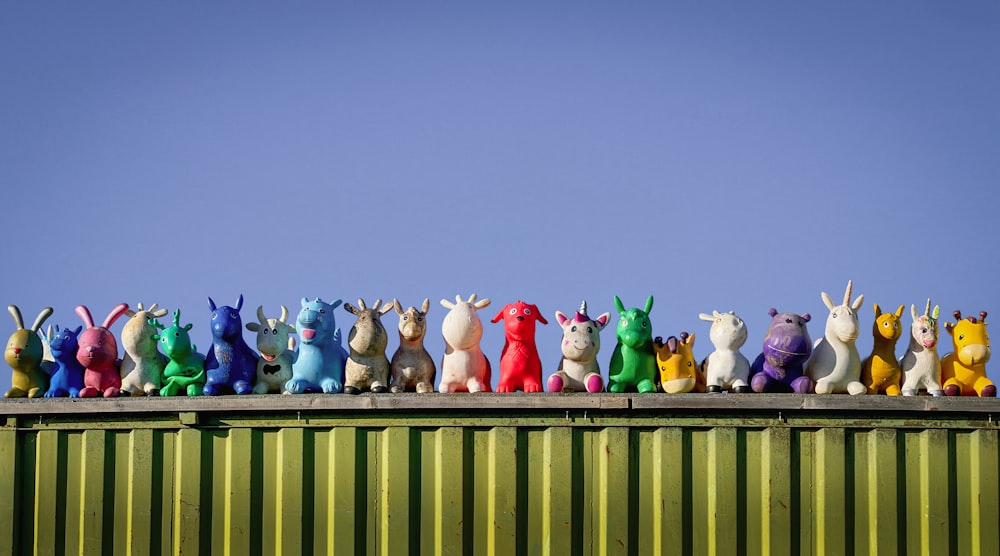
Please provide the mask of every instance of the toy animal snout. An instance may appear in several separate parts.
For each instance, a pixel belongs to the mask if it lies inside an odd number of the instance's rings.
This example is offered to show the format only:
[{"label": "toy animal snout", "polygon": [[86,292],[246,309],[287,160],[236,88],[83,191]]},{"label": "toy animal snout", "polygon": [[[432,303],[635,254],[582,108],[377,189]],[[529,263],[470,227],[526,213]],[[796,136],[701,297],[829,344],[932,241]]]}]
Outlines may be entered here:
[{"label": "toy animal snout", "polygon": [[989,345],[979,344],[973,344],[963,347],[958,353],[958,357],[961,362],[966,365],[979,365],[984,364],[990,360],[991,352]]}]

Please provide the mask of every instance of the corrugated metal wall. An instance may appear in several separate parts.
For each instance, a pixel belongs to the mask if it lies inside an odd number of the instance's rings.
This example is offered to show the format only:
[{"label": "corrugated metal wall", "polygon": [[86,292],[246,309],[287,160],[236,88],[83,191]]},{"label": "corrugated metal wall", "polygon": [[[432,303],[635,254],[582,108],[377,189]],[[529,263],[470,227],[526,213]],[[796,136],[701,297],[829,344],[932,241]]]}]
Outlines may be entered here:
[{"label": "corrugated metal wall", "polygon": [[88,554],[204,553],[261,554],[338,553],[403,554],[794,554],[1000,554],[1000,467],[997,429],[990,420],[826,417],[767,419],[712,415],[666,416],[609,411],[582,418],[560,418],[540,409],[516,414],[454,415],[398,412],[388,415],[225,415],[199,419],[183,415],[113,417],[92,415],[33,423],[24,417],[10,418],[0,430],[0,547],[3,553]]}]

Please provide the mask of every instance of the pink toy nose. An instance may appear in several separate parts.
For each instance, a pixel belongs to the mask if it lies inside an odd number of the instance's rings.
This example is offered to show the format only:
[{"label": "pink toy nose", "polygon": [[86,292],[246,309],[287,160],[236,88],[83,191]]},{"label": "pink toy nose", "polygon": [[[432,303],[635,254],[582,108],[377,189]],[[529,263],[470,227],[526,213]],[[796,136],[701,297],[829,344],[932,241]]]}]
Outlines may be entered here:
[{"label": "pink toy nose", "polygon": [[14,348],[13,351],[15,355],[20,353],[21,351],[21,349],[19,348]]}]

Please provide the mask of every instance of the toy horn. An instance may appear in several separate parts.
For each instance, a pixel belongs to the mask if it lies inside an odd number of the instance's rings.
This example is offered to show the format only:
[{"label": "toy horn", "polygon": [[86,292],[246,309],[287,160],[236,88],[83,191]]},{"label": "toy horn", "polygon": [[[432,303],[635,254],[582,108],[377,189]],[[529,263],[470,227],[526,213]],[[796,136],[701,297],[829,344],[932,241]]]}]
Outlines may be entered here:
[{"label": "toy horn", "polygon": [[849,280],[846,289],[844,298],[843,305],[848,306],[850,305],[850,301],[852,290],[852,282],[853,281]]},{"label": "toy horn", "polygon": [[256,313],[259,321],[261,325],[266,327],[267,326],[267,322],[263,311],[262,305],[259,305]]},{"label": "toy horn", "polygon": [[987,312],[985,311],[981,311],[980,314],[980,319],[984,324],[987,316]]},{"label": "toy horn", "polygon": [[930,312],[931,303],[931,299],[929,298],[928,297],[926,307],[924,312],[924,316],[929,316]]},{"label": "toy horn", "polygon": [[286,306],[282,305],[281,308],[281,315],[279,319],[279,322],[285,323],[288,316],[288,310]]},{"label": "toy horn", "polygon": [[575,319],[578,322],[585,322],[589,320],[587,313],[587,305],[585,299],[581,304],[580,309],[576,312]]},{"label": "toy horn", "polygon": [[960,321],[962,318],[960,310],[955,310],[953,313],[953,315],[956,320],[956,321]]}]

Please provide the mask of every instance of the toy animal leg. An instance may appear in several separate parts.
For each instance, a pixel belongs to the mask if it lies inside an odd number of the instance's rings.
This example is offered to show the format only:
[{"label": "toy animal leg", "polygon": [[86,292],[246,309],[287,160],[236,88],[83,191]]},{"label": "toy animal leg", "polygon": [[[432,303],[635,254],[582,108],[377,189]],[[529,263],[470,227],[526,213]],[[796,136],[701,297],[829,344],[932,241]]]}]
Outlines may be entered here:
[{"label": "toy animal leg", "polygon": [[973,388],[980,397],[996,397],[997,393],[994,383],[984,376],[978,378],[973,385]]},{"label": "toy animal leg", "polygon": [[328,378],[321,382],[320,387],[324,393],[339,393],[343,392],[344,388],[343,384],[339,381],[333,378]]},{"label": "toy animal leg", "polygon": [[943,390],[947,396],[959,396],[963,394],[963,386],[956,378],[952,377],[945,381],[943,385]]},{"label": "toy animal leg", "polygon": [[897,396],[901,395],[901,391],[900,387],[896,384],[890,384],[885,388],[886,395],[891,396]]},{"label": "toy animal leg", "polygon": [[644,379],[640,381],[636,385],[638,393],[650,393],[656,391],[656,386],[654,382],[650,379]]},{"label": "toy animal leg", "polygon": [[626,390],[626,385],[620,382],[611,382],[608,387],[609,392],[616,393],[622,393]]},{"label": "toy animal leg", "polygon": [[45,391],[39,387],[35,387],[28,390],[27,397],[30,398],[36,398],[44,396]]},{"label": "toy animal leg", "polygon": [[97,397],[99,393],[98,389],[90,386],[83,388],[79,393],[79,397],[84,398]]},{"label": "toy animal leg", "polygon": [[815,394],[830,394],[834,392],[834,389],[830,382],[826,380],[818,380],[815,385]]},{"label": "toy animal leg", "polygon": [[189,396],[198,396],[200,391],[199,385],[195,383],[196,384],[189,384],[186,389],[186,394]]},{"label": "toy animal leg", "polygon": [[148,382],[143,385],[143,390],[146,396],[156,395],[158,393],[159,387],[156,383]]},{"label": "toy animal leg", "polygon": [[847,392],[851,395],[858,395],[865,394],[868,390],[866,386],[858,381],[852,381],[847,386]]},{"label": "toy animal leg", "polygon": [[591,393],[597,393],[603,391],[604,383],[600,374],[596,373],[589,373],[585,378],[584,382],[586,386],[587,391]]},{"label": "toy animal leg", "polygon": [[795,393],[803,394],[812,392],[814,385],[812,379],[806,376],[800,376],[792,381],[791,386],[791,390]]},{"label": "toy animal leg", "polygon": [[44,394],[44,398],[63,397],[68,395],[68,391],[58,388],[54,388],[56,389],[51,389]]},{"label": "toy animal leg", "polygon": [[539,382],[532,380],[526,380],[523,385],[523,391],[527,393],[535,393],[543,391],[542,386]]},{"label": "toy animal leg", "polygon": [[233,389],[236,394],[240,395],[252,393],[252,387],[250,383],[246,381],[238,381],[233,385]]},{"label": "toy animal leg", "polygon": [[547,382],[547,387],[549,392],[563,392],[565,381],[565,372],[561,371],[557,371],[557,372],[550,376]]},{"label": "toy animal leg", "polygon": [[267,394],[269,391],[269,385],[263,381],[259,381],[253,388],[253,394]]},{"label": "toy animal leg", "polygon": [[206,382],[202,389],[203,395],[210,396],[214,396],[220,393],[218,388],[216,384],[212,382]]},{"label": "toy animal leg", "polygon": [[432,383],[424,381],[417,383],[416,388],[417,393],[434,393],[434,388]]},{"label": "toy animal leg", "polygon": [[105,389],[103,393],[103,398],[108,398],[119,397],[121,392],[120,387],[112,386]]},{"label": "toy animal leg", "polygon": [[[489,391],[489,388],[484,386],[484,384],[477,378],[470,378],[466,384],[469,393],[475,393]],[[500,390],[498,386],[498,392],[502,392],[504,390]]]}]

